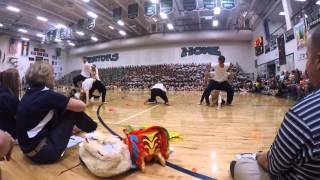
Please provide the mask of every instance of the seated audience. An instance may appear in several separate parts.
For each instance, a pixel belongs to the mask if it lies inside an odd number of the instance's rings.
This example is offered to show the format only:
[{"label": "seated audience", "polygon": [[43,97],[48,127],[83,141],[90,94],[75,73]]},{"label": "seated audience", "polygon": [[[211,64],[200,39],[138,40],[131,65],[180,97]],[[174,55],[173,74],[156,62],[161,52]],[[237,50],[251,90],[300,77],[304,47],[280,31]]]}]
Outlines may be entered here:
[{"label": "seated audience", "polygon": [[17,69],[9,69],[5,71],[0,73],[0,129],[7,132],[15,139],[16,139],[16,113],[19,102],[19,91],[20,83],[19,74]]},{"label": "seated audience", "polygon": [[53,91],[54,84],[53,69],[47,62],[36,62],[30,66],[26,73],[26,81],[30,87],[22,98],[17,111],[17,135],[20,147],[25,156],[26,156],[34,162],[43,164],[56,162],[58,160],[62,157],[69,141],[74,125],[86,132],[92,132],[97,128],[97,124],[88,116],[84,112],[86,106],[82,101],[70,98]]},{"label": "seated audience", "polygon": [[273,143],[268,152],[258,152],[256,155],[256,160],[251,158],[241,158],[237,162],[233,162],[231,168],[231,174],[233,174],[235,180],[262,179],[266,180],[277,179],[313,179],[315,180],[320,178],[320,146],[319,132],[320,120],[320,65],[320,25],[313,30],[313,33],[307,43],[307,56],[308,58],[306,68],[311,83],[315,90],[314,92],[295,104],[295,105],[288,110]]}]

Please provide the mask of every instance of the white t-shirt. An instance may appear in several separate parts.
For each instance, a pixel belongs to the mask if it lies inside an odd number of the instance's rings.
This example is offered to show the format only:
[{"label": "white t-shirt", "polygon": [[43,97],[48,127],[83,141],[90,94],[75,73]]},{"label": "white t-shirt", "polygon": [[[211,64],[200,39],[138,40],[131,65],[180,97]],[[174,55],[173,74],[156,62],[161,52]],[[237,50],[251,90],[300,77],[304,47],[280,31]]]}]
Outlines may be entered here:
[{"label": "white t-shirt", "polygon": [[90,78],[85,79],[82,83],[82,89],[86,91],[89,91],[92,87],[95,80],[96,79]]},{"label": "white t-shirt", "polygon": [[167,91],[167,90],[163,84],[162,83],[158,83],[154,85],[151,89],[160,89],[165,92]]},{"label": "white t-shirt", "polygon": [[90,76],[91,70],[91,66],[87,61],[83,66],[83,68],[81,72],[81,75],[87,78],[91,77]]},{"label": "white t-shirt", "polygon": [[[227,81],[228,79],[228,77],[229,73],[227,71],[229,67],[229,66],[225,64],[223,68],[220,67],[219,64],[212,64],[212,67],[214,67],[214,74],[212,79],[218,82],[220,82]],[[211,72],[210,73],[211,75]]]}]

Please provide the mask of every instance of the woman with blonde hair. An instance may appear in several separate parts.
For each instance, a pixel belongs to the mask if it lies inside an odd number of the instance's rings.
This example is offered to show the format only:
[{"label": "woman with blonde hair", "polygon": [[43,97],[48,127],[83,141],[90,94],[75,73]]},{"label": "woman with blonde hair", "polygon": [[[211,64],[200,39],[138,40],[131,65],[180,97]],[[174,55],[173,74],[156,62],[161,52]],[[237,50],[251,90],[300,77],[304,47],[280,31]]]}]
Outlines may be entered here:
[{"label": "woman with blonde hair", "polygon": [[54,86],[53,70],[50,64],[43,62],[37,62],[30,66],[25,75],[27,83],[30,87],[20,102],[17,113],[17,134],[20,147],[25,155],[34,162],[43,164],[52,163],[60,159],[63,155],[69,141],[74,125],[86,132],[91,132],[97,129],[97,124],[88,116],[84,112],[86,106],[82,101],[67,97],[52,90]]},{"label": "woman with blonde hair", "polygon": [[7,132],[15,139],[16,137],[16,112],[19,102],[19,91],[20,83],[19,74],[17,69],[12,68],[7,70],[0,73],[0,129]]}]

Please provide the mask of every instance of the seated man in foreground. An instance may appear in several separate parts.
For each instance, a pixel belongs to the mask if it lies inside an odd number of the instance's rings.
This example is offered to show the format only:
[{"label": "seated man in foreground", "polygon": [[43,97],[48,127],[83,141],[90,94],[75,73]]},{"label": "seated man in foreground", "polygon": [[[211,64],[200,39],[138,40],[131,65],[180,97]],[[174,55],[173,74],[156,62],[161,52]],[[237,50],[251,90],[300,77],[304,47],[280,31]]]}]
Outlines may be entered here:
[{"label": "seated man in foreground", "polygon": [[235,180],[256,180],[283,179],[287,180],[294,179],[294,180],[301,179],[319,179],[320,175],[320,40],[320,26],[317,26],[314,30],[308,42],[307,56],[308,60],[306,65],[306,69],[315,91],[300,101],[295,105],[289,109],[285,116],[277,135],[269,151],[257,153],[256,160],[251,158],[240,158],[238,161],[231,164],[231,173],[234,177]]}]

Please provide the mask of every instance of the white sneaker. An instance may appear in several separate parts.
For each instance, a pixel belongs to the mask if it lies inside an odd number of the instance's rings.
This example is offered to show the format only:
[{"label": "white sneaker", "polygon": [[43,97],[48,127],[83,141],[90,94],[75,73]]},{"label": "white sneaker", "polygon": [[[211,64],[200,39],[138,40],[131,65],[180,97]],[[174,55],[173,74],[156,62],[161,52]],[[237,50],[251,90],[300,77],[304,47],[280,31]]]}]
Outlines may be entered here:
[{"label": "white sneaker", "polygon": [[243,159],[241,158],[245,158],[255,160],[256,158],[256,153],[243,153],[236,155],[235,159],[238,160]]}]

